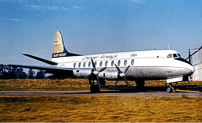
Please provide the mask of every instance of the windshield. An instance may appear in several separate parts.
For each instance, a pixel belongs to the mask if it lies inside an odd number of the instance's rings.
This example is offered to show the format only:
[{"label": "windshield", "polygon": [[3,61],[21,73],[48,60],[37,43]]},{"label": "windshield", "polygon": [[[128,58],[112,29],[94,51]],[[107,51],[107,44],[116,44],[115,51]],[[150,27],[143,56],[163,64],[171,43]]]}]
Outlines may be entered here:
[{"label": "windshield", "polygon": [[167,58],[172,58],[172,54],[169,54],[168,53]]},{"label": "windshield", "polygon": [[180,58],[181,58],[181,56],[178,52],[177,56]]},{"label": "windshield", "polygon": [[173,54],[169,54],[168,53],[167,58],[181,58],[181,56],[178,52],[177,54],[175,53]]}]

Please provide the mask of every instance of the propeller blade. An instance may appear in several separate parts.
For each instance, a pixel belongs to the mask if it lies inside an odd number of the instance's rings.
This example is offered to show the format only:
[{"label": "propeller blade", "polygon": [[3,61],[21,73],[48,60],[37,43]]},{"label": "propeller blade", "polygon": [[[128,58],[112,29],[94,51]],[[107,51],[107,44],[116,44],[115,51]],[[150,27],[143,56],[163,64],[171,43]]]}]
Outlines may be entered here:
[{"label": "propeller blade", "polygon": [[119,79],[118,77],[118,80],[113,84],[116,85],[118,83]]},{"label": "propeller blade", "polygon": [[94,70],[96,70],[95,65],[95,64],[92,58],[91,59],[92,65]]},{"label": "propeller blade", "polygon": [[127,85],[129,86],[129,84],[125,77],[123,77]]},{"label": "propeller blade", "polygon": [[100,87],[100,82],[98,76],[95,77],[97,77],[98,87]]},{"label": "propeller blade", "polygon": [[105,71],[104,70],[108,67],[105,67],[101,69],[100,68],[99,72]]},{"label": "propeller blade", "polygon": [[118,66],[115,64],[115,66],[119,73],[122,73]]},{"label": "propeller blade", "polygon": [[130,65],[125,69],[124,74],[127,73],[128,69],[129,69]]},{"label": "propeller blade", "polygon": [[85,77],[85,79],[89,79],[89,78],[93,77],[93,75],[89,75]]}]

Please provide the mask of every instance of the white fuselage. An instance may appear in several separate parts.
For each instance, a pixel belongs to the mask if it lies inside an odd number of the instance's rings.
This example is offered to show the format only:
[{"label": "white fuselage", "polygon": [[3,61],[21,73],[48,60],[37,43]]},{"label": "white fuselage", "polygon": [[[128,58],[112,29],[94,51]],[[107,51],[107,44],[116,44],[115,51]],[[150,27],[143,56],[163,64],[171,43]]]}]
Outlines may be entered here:
[{"label": "white fuselage", "polygon": [[[182,59],[177,51],[171,50],[152,50],[150,51],[140,51],[126,52],[116,53],[98,54],[94,55],[76,56],[66,57],[52,58],[52,61],[59,63],[57,67],[71,68],[75,68],[76,69],[78,73],[75,72],[74,75],[80,77],[84,77],[89,74],[92,67],[91,58],[93,59],[93,60],[96,64],[96,69],[100,69],[104,67],[107,67],[107,69],[99,74],[99,77],[105,79],[116,79],[117,71],[115,67],[115,63],[121,70],[124,70],[127,66],[131,65],[126,75],[126,78],[130,80],[141,79],[167,79],[171,78],[187,76],[191,75],[194,71],[194,67],[190,64],[182,60]],[[82,73],[79,73],[79,69],[80,71]],[[168,55],[171,54],[170,56]]]}]

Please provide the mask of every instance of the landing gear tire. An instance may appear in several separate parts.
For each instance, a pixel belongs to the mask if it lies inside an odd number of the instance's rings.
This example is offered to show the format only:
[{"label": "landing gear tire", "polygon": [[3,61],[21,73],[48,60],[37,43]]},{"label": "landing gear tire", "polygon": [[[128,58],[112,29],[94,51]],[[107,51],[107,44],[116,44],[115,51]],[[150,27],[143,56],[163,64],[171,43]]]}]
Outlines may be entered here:
[{"label": "landing gear tire", "polygon": [[136,91],[144,91],[145,89],[144,84],[145,84],[144,80],[135,80],[136,84]]},{"label": "landing gear tire", "polygon": [[167,93],[171,93],[172,91],[172,87],[167,87],[167,91],[166,89]]},{"label": "landing gear tire", "polygon": [[103,87],[106,83],[106,81],[104,80],[100,80],[100,85],[103,85]]},{"label": "landing gear tire", "polygon": [[90,88],[91,93],[99,93],[100,91],[100,87],[99,89],[98,85],[91,85]]},{"label": "landing gear tire", "polygon": [[136,86],[136,90],[139,91],[144,91],[145,90],[144,85],[145,84],[137,84]]},{"label": "landing gear tire", "polygon": [[173,86],[172,88],[172,82],[171,84],[170,82],[169,87],[168,86],[166,91],[168,92],[166,93],[176,92],[174,88]]}]

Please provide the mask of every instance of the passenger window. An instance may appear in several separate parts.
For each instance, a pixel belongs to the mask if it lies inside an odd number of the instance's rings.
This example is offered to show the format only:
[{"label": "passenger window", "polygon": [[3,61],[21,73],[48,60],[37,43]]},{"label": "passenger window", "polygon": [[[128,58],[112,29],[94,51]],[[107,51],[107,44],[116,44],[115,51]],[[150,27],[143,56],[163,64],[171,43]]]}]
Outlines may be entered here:
[{"label": "passenger window", "polygon": [[173,54],[173,58],[176,58],[177,56],[177,54]]},{"label": "passenger window", "polygon": [[95,68],[97,64],[97,63],[96,61],[95,64]]},{"label": "passenger window", "polygon": [[125,60],[124,63],[125,67],[127,64],[127,60]]},{"label": "passenger window", "polygon": [[100,63],[100,67],[102,67],[102,60]]},{"label": "passenger window", "polygon": [[114,65],[114,61],[112,61],[111,64],[112,67]]},{"label": "passenger window", "polygon": [[78,65],[79,69],[81,67],[81,63],[79,63]]},{"label": "passenger window", "polygon": [[108,61],[106,61],[105,64],[106,68],[108,64]]},{"label": "passenger window", "polygon": [[131,65],[134,65],[134,60],[135,59],[131,60]]},{"label": "passenger window", "polygon": [[91,62],[89,62],[88,65],[89,68],[91,66]]},{"label": "passenger window", "polygon": [[84,68],[86,63],[86,62],[84,62],[83,65]]},{"label": "passenger window", "polygon": [[121,62],[121,61],[119,59],[118,64],[119,67]]},{"label": "passenger window", "polygon": [[76,63],[74,63],[73,67],[75,68],[76,67]]},{"label": "passenger window", "polygon": [[167,58],[172,58],[172,54],[169,54],[168,53]]}]

